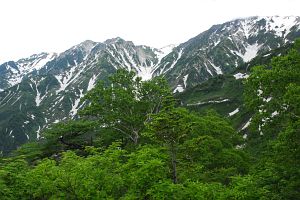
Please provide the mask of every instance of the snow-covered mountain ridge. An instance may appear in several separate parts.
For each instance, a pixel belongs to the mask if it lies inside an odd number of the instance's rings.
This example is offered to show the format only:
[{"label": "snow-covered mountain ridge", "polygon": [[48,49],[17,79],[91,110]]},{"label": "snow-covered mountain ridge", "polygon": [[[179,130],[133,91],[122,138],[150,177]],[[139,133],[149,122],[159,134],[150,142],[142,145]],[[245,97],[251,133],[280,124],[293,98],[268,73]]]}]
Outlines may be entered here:
[{"label": "snow-covered mountain ridge", "polygon": [[40,137],[40,132],[49,125],[68,119],[75,118],[78,111],[83,105],[80,101],[85,94],[94,87],[98,80],[107,80],[107,77],[118,69],[123,68],[134,71],[145,80],[160,75],[165,77],[176,92],[182,92],[188,87],[195,85],[219,74],[229,73],[245,62],[259,54],[281,46],[286,43],[292,42],[295,38],[300,36],[299,26],[300,22],[300,17],[276,17],[254,17],[234,20],[223,24],[213,26],[208,30],[189,40],[179,45],[171,45],[161,48],[154,48],[143,45],[136,45],[132,42],[117,38],[110,39],[101,43],[88,40],[76,45],[60,54],[51,53],[43,53],[34,55],[28,58],[4,63],[0,67],[0,91],[0,150],[14,148],[28,140],[34,140]]},{"label": "snow-covered mountain ridge", "polygon": [[203,32],[186,42],[179,45],[167,56],[161,62],[160,67],[155,71],[154,75],[163,74],[169,81],[179,91],[183,91],[186,87],[195,85],[206,80],[210,77],[220,74],[232,72],[238,66],[245,62],[249,61],[257,55],[279,47],[286,43],[291,43],[296,37],[300,37],[300,17],[292,16],[283,17],[275,16],[270,17],[251,17],[242,19],[238,19],[222,24],[212,26],[209,30]]}]

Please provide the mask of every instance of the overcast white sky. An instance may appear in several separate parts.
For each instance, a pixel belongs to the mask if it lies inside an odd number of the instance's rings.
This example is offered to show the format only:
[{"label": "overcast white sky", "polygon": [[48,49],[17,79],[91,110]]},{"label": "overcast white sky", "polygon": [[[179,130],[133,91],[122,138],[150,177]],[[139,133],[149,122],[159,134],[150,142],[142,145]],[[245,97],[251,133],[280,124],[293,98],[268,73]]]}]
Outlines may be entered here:
[{"label": "overcast white sky", "polygon": [[181,43],[197,35],[214,24],[219,24],[236,18],[260,15],[258,16],[279,15],[283,16],[292,15],[300,15],[299,9],[300,5],[300,0],[4,0],[0,2],[0,62],[17,59],[30,56],[31,54],[43,52],[61,52],[85,40],[89,39],[98,42],[102,42],[107,39],[119,36],[126,40],[132,41],[136,44],[143,44],[158,48],[170,44],[176,44]]}]

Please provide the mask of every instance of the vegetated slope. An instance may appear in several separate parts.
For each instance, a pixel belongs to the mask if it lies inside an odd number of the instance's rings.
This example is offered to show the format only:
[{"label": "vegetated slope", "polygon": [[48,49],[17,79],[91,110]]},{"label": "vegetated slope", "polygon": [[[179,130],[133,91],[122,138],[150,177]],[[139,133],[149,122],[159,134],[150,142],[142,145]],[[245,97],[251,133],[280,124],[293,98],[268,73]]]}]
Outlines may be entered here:
[{"label": "vegetated slope", "polygon": [[208,109],[212,109],[216,111],[221,115],[225,117],[228,117],[234,127],[238,130],[242,131],[246,130],[249,125],[251,117],[253,113],[249,112],[245,107],[244,102],[244,98],[243,94],[244,90],[244,85],[243,81],[250,75],[251,68],[255,66],[262,65],[268,66],[273,58],[282,55],[286,55],[291,48],[292,48],[292,44],[286,44],[281,47],[257,56],[250,61],[238,67],[235,71],[230,74],[225,74],[210,78],[206,81],[193,87],[186,89],[184,92],[175,94],[177,98],[181,101],[181,104],[189,109],[199,113],[205,113]]}]

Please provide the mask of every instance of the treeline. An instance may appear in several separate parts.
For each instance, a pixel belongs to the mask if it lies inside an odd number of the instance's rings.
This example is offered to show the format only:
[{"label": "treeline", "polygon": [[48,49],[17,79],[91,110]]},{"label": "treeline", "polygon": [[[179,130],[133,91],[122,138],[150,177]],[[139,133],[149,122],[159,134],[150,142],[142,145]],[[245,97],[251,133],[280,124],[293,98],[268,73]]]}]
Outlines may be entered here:
[{"label": "treeline", "polygon": [[85,107],[79,114],[79,119],[55,125],[44,132],[41,140],[35,143],[30,143],[23,146],[11,156],[0,160],[0,199],[299,199],[300,178],[300,135],[300,42],[298,41],[287,55],[274,58],[271,63],[265,66],[254,67],[250,76],[245,82],[245,105],[256,114],[252,117],[250,129],[245,140],[231,127],[230,122],[211,110],[201,116],[182,107],[172,94],[165,80],[158,78],[144,82],[132,72],[120,70],[106,82],[100,82],[84,97]]}]

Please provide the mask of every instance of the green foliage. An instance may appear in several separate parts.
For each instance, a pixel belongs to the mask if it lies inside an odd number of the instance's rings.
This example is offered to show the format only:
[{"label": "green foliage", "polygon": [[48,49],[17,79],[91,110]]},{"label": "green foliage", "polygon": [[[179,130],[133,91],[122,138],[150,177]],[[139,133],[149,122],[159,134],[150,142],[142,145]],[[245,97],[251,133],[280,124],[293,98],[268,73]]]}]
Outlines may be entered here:
[{"label": "green foliage", "polygon": [[170,91],[165,80],[157,78],[147,82],[142,82],[140,77],[135,77],[135,73],[124,70],[118,70],[116,74],[110,77],[110,81],[107,85],[102,82],[98,83],[95,88],[88,93],[84,98],[90,103],[81,113],[81,115],[91,120],[95,119],[100,126],[104,127],[112,133],[117,134],[120,139],[128,140],[136,144],[139,142],[140,134],[144,128],[144,124],[148,119],[148,115],[159,111],[163,105],[164,99],[171,95]]},{"label": "green foliage", "polygon": [[97,133],[97,125],[95,122],[86,120],[76,120],[63,123],[59,123],[54,125],[43,133],[44,138],[40,140],[42,154],[45,156],[50,156],[56,153],[72,149],[76,149],[83,150],[87,146],[93,146],[91,145],[99,146],[101,143],[101,141],[98,141],[96,137]]},{"label": "green foliage", "polygon": [[149,131],[144,134],[159,144],[165,146],[170,154],[169,165],[172,168],[171,175],[173,183],[180,183],[184,180],[188,180],[210,182],[220,182],[227,185],[230,182],[229,177],[239,174],[243,174],[247,172],[249,167],[247,163],[247,155],[240,150],[235,149],[235,145],[239,144],[240,140],[239,137],[226,121],[217,116],[215,113],[211,112],[204,116],[200,117],[195,114],[189,113],[186,109],[180,108],[172,108],[161,111],[157,114],[152,116],[152,119],[147,126]]},{"label": "green foliage", "polygon": [[257,188],[263,188],[263,199],[298,199],[300,195],[298,189],[300,186],[299,175],[300,159],[299,155],[300,151],[299,146],[300,142],[299,133],[300,122],[299,118],[300,114],[299,110],[300,76],[300,58],[299,47],[300,41],[296,41],[294,48],[287,55],[274,58],[268,67],[263,66],[255,67],[246,84],[246,95],[245,97],[248,107],[256,111],[253,122],[254,129],[249,138],[260,143],[251,143],[248,148],[255,148],[264,145],[260,150],[262,155],[257,165],[254,165],[253,173]]},{"label": "green foliage", "polygon": [[[296,49],[292,49],[286,56],[277,57],[272,60],[271,67],[267,66],[259,66],[253,69],[251,76],[247,79],[245,91],[245,98],[247,106],[252,110],[257,111],[254,120],[256,127],[260,127],[263,133],[272,134],[270,137],[274,137],[273,132],[277,132],[283,128],[284,128],[284,123],[290,120],[290,119],[299,117],[299,109],[295,100],[297,100],[298,96],[300,81],[300,54]],[[273,116],[275,112],[277,115]]]}]

